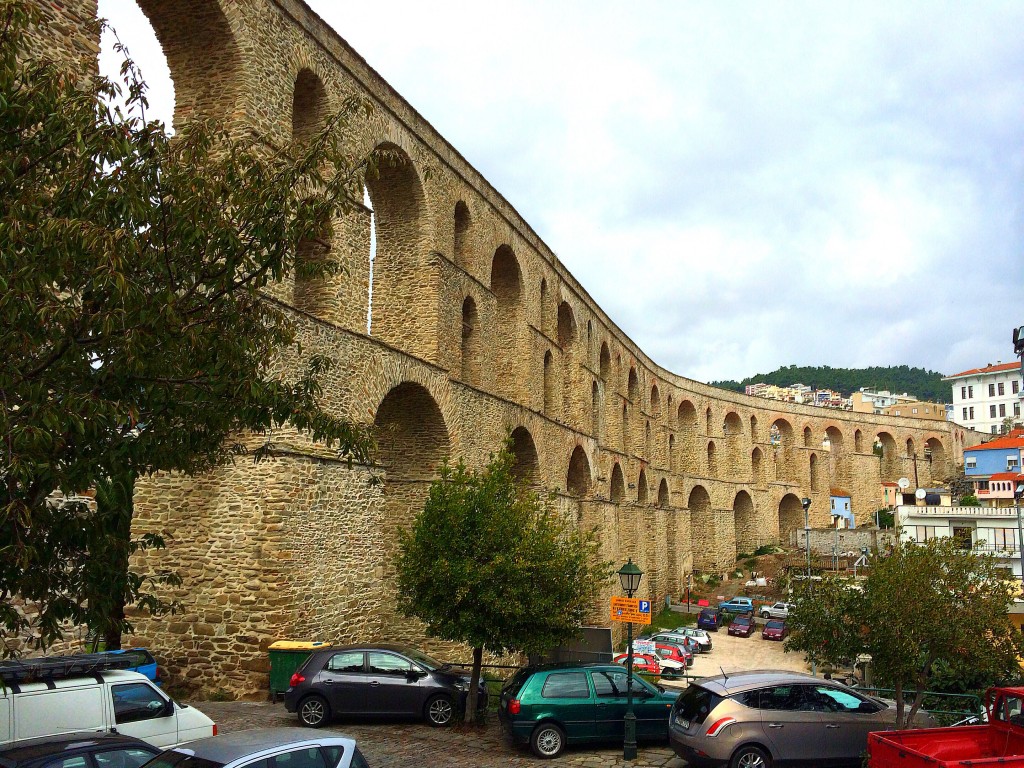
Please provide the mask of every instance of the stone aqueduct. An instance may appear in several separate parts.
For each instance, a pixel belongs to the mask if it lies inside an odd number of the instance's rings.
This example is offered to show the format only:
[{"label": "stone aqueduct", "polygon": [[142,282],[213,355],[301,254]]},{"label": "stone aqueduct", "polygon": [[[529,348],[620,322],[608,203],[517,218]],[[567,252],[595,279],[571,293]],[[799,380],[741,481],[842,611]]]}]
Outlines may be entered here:
[{"label": "stone aqueduct", "polygon": [[[947,477],[970,437],[950,424],[840,412],[754,399],[689,380],[660,368],[621,332],[507,201],[330,28],[298,0],[139,0],[164,49],[176,88],[176,124],[198,116],[217,118],[236,128],[252,127],[282,143],[307,135],[351,93],[370,98],[376,109],[350,129],[353,151],[395,150],[409,161],[367,182],[372,208],[332,223],[333,257],[342,259],[348,274],[327,282],[281,285],[274,299],[291,308],[305,350],[328,354],[336,363],[326,390],[329,408],[380,428],[378,467],[349,467],[293,434],[276,435],[274,457],[258,465],[243,461],[198,479],[159,477],[141,484],[136,503],[137,528],[163,532],[170,547],[163,554],[184,576],[183,612],[167,619],[137,619],[137,641],[157,648],[172,670],[207,688],[256,695],[265,690],[266,644],[282,637],[346,640],[385,637],[431,645],[394,611],[389,575],[397,527],[409,523],[440,460],[449,455],[479,466],[511,431],[523,476],[557,492],[557,503],[584,526],[597,526],[608,561],[636,560],[645,572],[645,591],[654,601],[679,592],[691,569],[726,569],[738,554],[781,539],[804,523],[799,497],[810,496],[812,526],[829,524],[829,488],[848,489],[860,523],[880,505],[880,481],[917,477],[921,486]],[[96,56],[95,0],[45,4],[56,19],[40,40],[49,52],[88,58]],[[370,227],[377,239],[370,305]],[[603,600],[592,618],[604,624]]]}]

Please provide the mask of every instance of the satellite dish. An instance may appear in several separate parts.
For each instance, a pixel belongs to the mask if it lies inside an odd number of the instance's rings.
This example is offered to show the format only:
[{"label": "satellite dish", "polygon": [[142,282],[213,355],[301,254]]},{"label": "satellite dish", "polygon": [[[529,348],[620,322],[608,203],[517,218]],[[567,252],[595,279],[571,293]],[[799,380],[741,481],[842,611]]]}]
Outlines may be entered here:
[{"label": "satellite dish", "polygon": [[915,497],[919,500],[923,500],[927,496],[925,489],[919,487],[915,492]]},{"label": "satellite dish", "polygon": [[902,490],[906,490],[910,484],[909,479],[905,477],[901,477],[897,482],[898,487]]}]

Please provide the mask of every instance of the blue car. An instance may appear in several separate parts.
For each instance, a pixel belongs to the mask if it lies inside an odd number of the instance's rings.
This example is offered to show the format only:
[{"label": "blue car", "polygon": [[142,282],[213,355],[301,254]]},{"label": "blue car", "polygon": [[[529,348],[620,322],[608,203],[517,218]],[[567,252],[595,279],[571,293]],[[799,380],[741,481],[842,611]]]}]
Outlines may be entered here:
[{"label": "blue car", "polygon": [[130,648],[100,652],[109,655],[124,655],[130,660],[130,666],[123,667],[129,671],[134,671],[144,675],[158,686],[162,686],[162,680],[156,659],[148,650],[141,648]]},{"label": "blue car", "polygon": [[719,604],[719,610],[727,611],[733,614],[752,614],[754,609],[752,598],[740,597],[736,597]]},{"label": "blue car", "polygon": [[721,612],[717,609],[709,608],[704,608],[700,613],[697,620],[697,627],[705,630],[717,632],[722,622]]}]

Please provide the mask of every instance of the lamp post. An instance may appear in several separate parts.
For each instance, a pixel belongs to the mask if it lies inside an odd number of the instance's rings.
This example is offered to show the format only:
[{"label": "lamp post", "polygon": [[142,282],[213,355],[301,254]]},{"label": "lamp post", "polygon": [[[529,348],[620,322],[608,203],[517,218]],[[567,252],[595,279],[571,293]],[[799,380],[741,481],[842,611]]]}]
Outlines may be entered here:
[{"label": "lamp post", "polygon": [[[806,587],[809,592],[811,589],[811,567],[810,542],[809,509],[811,505],[811,499],[807,497],[802,497],[801,502],[805,516],[805,533],[806,565]],[[812,676],[816,676],[816,663],[812,656],[811,668]]]},{"label": "lamp post", "polygon": [[[624,739],[623,756],[624,760],[635,760],[637,756],[636,727],[636,719],[633,709],[632,687],[633,663],[632,622],[627,622],[627,706],[624,718]],[[627,597],[632,598],[639,586],[643,573],[629,558],[627,563],[618,571],[621,586]]]},{"label": "lamp post", "polygon": [[1022,532],[1021,501],[1024,494],[1024,482],[1018,481],[1015,487],[1014,494],[1015,509],[1017,518],[1018,536],[1018,553],[1021,559],[1022,596],[1024,596],[1024,532]]}]

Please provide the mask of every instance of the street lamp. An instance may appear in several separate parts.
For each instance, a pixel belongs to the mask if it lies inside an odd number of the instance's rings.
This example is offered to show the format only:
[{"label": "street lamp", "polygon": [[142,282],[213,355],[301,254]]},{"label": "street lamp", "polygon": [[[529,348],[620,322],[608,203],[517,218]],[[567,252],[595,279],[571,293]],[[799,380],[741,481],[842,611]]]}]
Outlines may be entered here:
[{"label": "street lamp", "polygon": [[1022,598],[1024,596],[1024,535],[1022,533],[1021,501],[1024,494],[1024,482],[1018,481],[1015,487],[1014,493],[1014,497],[1018,531],[1018,553],[1021,559]]},{"label": "street lamp", "polygon": [[[811,499],[807,497],[802,497],[801,502],[805,516],[805,543],[807,568],[806,573],[806,587],[808,594],[811,589],[811,567],[810,542],[809,509],[811,505]],[[812,675],[816,675],[816,664],[812,657],[811,667]]]},{"label": "street lamp", "polygon": [[[637,756],[636,727],[636,719],[633,709],[632,686],[633,660],[632,623],[627,621],[627,706],[624,718],[624,739],[623,756],[624,760],[635,760]],[[617,572],[620,579],[621,586],[627,597],[631,599],[639,587],[643,573],[630,557],[627,563]]]}]

